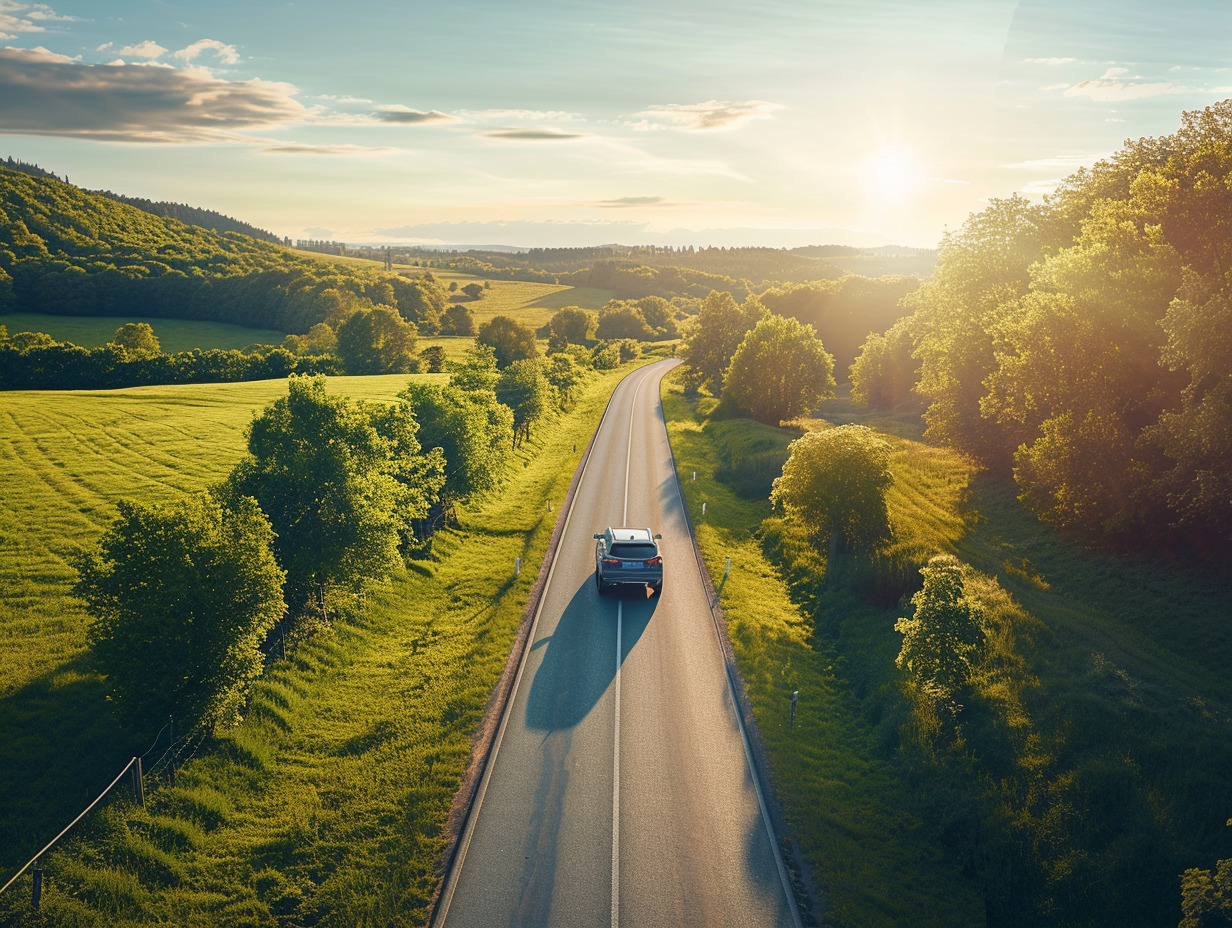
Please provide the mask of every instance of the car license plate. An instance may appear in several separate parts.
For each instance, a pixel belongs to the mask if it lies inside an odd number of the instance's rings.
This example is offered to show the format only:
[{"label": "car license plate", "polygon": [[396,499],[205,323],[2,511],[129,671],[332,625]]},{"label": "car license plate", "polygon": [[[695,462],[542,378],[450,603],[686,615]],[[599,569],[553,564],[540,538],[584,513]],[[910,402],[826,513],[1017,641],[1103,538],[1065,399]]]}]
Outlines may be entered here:
[{"label": "car license plate", "polygon": [[631,562],[627,561],[622,563],[622,569],[641,569],[645,566],[643,562]]}]

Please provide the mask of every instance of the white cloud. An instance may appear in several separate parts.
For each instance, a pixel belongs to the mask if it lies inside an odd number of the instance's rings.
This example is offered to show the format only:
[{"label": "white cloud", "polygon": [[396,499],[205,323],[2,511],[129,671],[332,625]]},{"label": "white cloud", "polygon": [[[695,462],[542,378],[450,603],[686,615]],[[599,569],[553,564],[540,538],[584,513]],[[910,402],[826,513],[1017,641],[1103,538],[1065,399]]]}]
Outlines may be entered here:
[{"label": "white cloud", "polygon": [[751,120],[771,118],[773,112],[782,109],[782,105],[763,101],[724,101],[713,100],[695,104],[667,104],[654,106],[637,114],[644,121],[630,124],[636,129],[647,129],[661,127],[665,125],[693,131],[718,131],[736,128]]},{"label": "white cloud", "polygon": [[1149,81],[1136,77],[1131,77],[1129,69],[1122,67],[1109,67],[1100,78],[1082,81],[1065,89],[1063,95],[1069,97],[1087,97],[1097,102],[1120,102],[1188,92],[1192,89],[1166,81]]},{"label": "white cloud", "polygon": [[476,111],[466,110],[459,111],[459,115],[464,118],[476,121],[530,121],[535,122],[554,121],[571,121],[578,118],[577,114],[570,113],[566,111],[544,111],[512,108],[508,109],[494,108]]},{"label": "white cloud", "polygon": [[527,141],[554,141],[573,140],[588,137],[581,133],[573,133],[551,128],[503,128],[490,130],[482,133],[483,137],[502,140]]},{"label": "white cloud", "polygon": [[205,52],[212,52],[223,65],[235,65],[241,61],[236,47],[214,39],[201,39],[182,49],[175,52],[175,57],[190,63]]},{"label": "white cloud", "polygon": [[119,55],[148,59],[156,59],[167,53],[167,49],[150,40],[146,40],[138,44],[127,46],[119,50]]},{"label": "white cloud", "polygon": [[192,67],[180,69],[122,64],[107,66],[85,65],[40,47],[35,49],[0,49],[0,133],[85,138],[107,141],[193,143],[220,141],[253,141],[243,133],[306,120],[308,112],[295,98],[296,88],[290,84],[257,80],[229,81],[219,79],[203,68]]},{"label": "white cloud", "polygon": [[443,122],[454,122],[461,121],[456,117],[436,110],[426,111],[417,110],[401,105],[392,105],[378,108],[374,114],[376,119],[385,123],[405,125],[418,125]]},{"label": "white cloud", "polygon": [[383,154],[398,150],[388,147],[371,147],[347,144],[333,145],[319,145],[295,143],[276,144],[270,143],[261,149],[261,153],[270,154],[349,156],[359,155],[361,156]]},{"label": "white cloud", "polygon": [[45,22],[65,22],[74,21],[74,17],[60,15],[44,4],[34,4],[18,3],[13,0],[0,0],[0,40],[13,40],[23,33],[41,33],[46,31]]},{"label": "white cloud", "polygon": [[1077,59],[1070,57],[1038,57],[1025,59],[1026,63],[1040,64],[1048,66],[1057,66],[1075,62]]}]

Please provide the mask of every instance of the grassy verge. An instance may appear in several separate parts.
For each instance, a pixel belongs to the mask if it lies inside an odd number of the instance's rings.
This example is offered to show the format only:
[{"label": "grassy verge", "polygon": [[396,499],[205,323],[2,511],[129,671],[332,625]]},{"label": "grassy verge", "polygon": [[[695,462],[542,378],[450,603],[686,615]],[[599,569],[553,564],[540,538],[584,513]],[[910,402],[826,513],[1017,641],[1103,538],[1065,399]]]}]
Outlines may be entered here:
[{"label": "grassy verge", "polygon": [[[677,454],[688,496],[710,570],[718,584],[727,554],[734,563],[722,594],[730,632],[763,734],[778,794],[828,900],[827,918],[836,925],[991,923],[1030,926],[1172,925],[1180,921],[1180,873],[1232,857],[1232,830],[1225,827],[1232,790],[1232,693],[1225,666],[1232,649],[1232,587],[1225,566],[1129,557],[1081,548],[1041,525],[1018,503],[1012,479],[975,471],[954,454],[920,443],[918,420],[865,414],[840,398],[823,409],[831,423],[859,422],[879,430],[894,448],[889,506],[895,541],[878,555],[829,563],[799,526],[771,515],[755,478],[776,439],[782,456],[792,431],[705,418],[713,401],[688,398],[673,386],[666,399]],[[911,686],[893,662],[901,645],[895,618],[911,614],[919,567],[934,553],[954,553],[967,567],[967,589],[983,607],[986,644],[954,711]],[[796,730],[784,727],[791,691],[801,692]]]},{"label": "grassy verge", "polygon": [[[729,633],[766,750],[777,794],[789,826],[812,870],[824,898],[823,924],[839,926],[922,925],[955,926],[982,924],[984,914],[971,887],[955,874],[925,828],[918,801],[877,747],[878,731],[864,716],[839,649],[815,630],[813,616],[792,599],[790,587],[764,553],[757,532],[771,512],[766,498],[743,498],[714,476],[731,465],[724,457],[733,443],[732,424],[705,421],[706,401],[686,396],[675,377],[665,380],[663,401],[677,466],[703,555],[719,593]],[[776,443],[785,459],[790,433],[742,422],[739,429],[758,433],[760,440],[746,441],[763,454]],[[795,726],[790,725],[791,693],[800,693]],[[727,556],[732,557],[731,575],[722,580]]]},{"label": "grassy verge", "polygon": [[[471,737],[505,661],[574,467],[622,371],[594,376],[573,413],[538,431],[519,454],[509,483],[498,498],[462,512],[462,530],[440,533],[429,557],[368,591],[365,607],[272,665],[255,689],[246,720],[182,768],[176,786],[155,790],[144,813],[123,802],[96,816],[83,833],[47,860],[44,924],[123,925],[162,922],[180,925],[422,925],[443,847],[442,827],[469,756]],[[129,757],[146,749],[154,733],[117,733],[106,715],[99,684],[79,643],[83,617],[70,621],[68,657],[44,654],[37,673],[0,702],[0,734],[22,760],[23,771],[0,784],[5,834],[14,837],[0,852],[9,873],[70,819]],[[75,461],[126,420],[142,435],[142,454],[116,447],[117,460],[93,450],[109,481],[91,491],[95,533],[117,494],[152,499],[198,488],[222,475],[242,450],[242,427],[265,400],[261,385],[241,384],[197,395],[187,388],[161,388],[159,403],[143,406],[133,390],[107,398],[128,407],[60,456]],[[17,924],[28,915],[28,882],[0,898],[0,922]],[[364,377],[330,387],[367,396],[397,392],[403,377],[384,386]],[[58,415],[75,408],[78,434],[92,419],[89,396],[74,394]],[[184,447],[152,475],[145,471],[177,434]],[[27,462],[40,445],[25,427],[27,442],[12,457]],[[47,476],[23,478],[31,485],[48,485],[57,465],[35,466]],[[55,493],[42,508],[45,516],[64,506]],[[515,557],[524,558],[521,578],[512,578]],[[266,384],[271,398],[286,387]]]}]

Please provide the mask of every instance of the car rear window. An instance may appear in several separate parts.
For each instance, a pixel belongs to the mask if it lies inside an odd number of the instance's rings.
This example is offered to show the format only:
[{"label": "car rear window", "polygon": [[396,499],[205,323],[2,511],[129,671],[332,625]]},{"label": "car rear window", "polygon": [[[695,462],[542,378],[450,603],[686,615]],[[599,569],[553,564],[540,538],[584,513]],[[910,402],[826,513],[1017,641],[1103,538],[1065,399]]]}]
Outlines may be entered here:
[{"label": "car rear window", "polygon": [[654,557],[657,553],[655,544],[645,543],[614,542],[611,547],[610,552],[613,556],[625,559],[648,559]]}]

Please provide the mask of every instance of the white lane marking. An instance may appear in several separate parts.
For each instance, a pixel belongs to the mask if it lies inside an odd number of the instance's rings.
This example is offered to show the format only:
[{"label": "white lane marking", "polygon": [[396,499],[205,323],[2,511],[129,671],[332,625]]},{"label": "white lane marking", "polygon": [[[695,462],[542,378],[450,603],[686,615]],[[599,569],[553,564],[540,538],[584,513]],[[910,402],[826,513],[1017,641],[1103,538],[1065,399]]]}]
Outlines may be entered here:
[{"label": "white lane marking", "polygon": [[[618,600],[616,631],[616,664],[614,680],[614,704],[613,799],[611,926],[615,928],[619,927],[619,846],[620,806],[620,723],[622,644],[623,602]],[[632,454],[633,426],[636,413],[636,403],[641,388],[647,378],[643,373],[635,388],[630,409],[630,421],[626,451],[626,461],[622,515],[622,525],[628,525],[629,482]]]},{"label": "white lane marking", "polygon": [[618,607],[616,629],[616,668],[614,684],[615,709],[613,767],[613,804],[611,924],[612,928],[619,928],[619,819],[620,797],[620,741],[621,665],[623,604],[618,600]]},{"label": "white lane marking", "polygon": [[[553,557],[528,634],[527,642],[506,703],[489,756],[463,830],[453,864],[446,878],[441,898],[431,920],[432,925],[441,927],[445,924],[461,874],[490,780],[522,679],[531,645],[534,641],[543,607],[548,595],[558,558]],[[581,494],[590,460],[588,453],[583,462],[574,497]],[[561,533],[561,543],[567,537],[573,509],[570,504]],[[605,411],[595,432],[600,432],[611,406]],[[627,502],[627,480],[626,476],[626,506]]]}]

